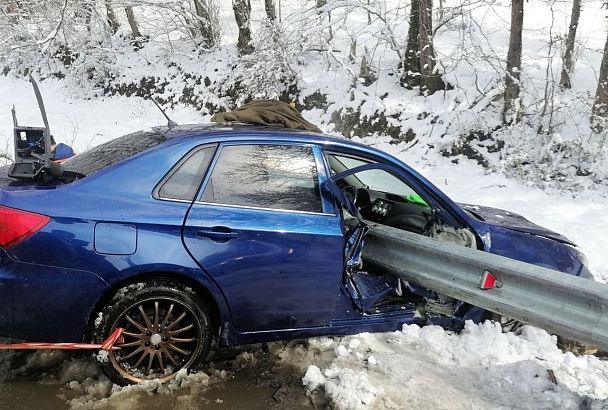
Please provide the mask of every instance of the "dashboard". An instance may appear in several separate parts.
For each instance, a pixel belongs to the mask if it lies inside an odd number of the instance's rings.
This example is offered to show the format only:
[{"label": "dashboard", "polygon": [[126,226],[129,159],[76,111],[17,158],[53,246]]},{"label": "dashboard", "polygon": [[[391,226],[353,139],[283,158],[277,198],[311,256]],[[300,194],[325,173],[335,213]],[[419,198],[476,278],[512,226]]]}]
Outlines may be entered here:
[{"label": "dashboard", "polygon": [[433,213],[431,208],[417,203],[409,202],[404,198],[398,195],[373,190],[366,188],[358,188],[355,197],[355,202],[363,218],[375,222],[416,233],[422,234],[426,231],[429,224],[433,219]]}]

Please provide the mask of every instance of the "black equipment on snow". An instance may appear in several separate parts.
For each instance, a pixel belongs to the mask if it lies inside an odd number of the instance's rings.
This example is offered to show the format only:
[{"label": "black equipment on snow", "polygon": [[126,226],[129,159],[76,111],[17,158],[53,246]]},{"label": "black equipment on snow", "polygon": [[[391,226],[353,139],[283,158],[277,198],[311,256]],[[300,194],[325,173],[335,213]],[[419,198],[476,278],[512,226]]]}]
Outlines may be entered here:
[{"label": "black equipment on snow", "polygon": [[22,126],[18,124],[15,107],[11,108],[14,127],[14,143],[15,151],[14,162],[10,167],[7,176],[18,179],[36,179],[44,181],[48,181],[54,178],[67,177],[72,177],[65,174],[61,165],[53,161],[54,155],[52,149],[53,144],[45,109],[43,101],[37,84],[31,74],[29,80],[32,84],[41,115],[44,123],[44,127]]}]

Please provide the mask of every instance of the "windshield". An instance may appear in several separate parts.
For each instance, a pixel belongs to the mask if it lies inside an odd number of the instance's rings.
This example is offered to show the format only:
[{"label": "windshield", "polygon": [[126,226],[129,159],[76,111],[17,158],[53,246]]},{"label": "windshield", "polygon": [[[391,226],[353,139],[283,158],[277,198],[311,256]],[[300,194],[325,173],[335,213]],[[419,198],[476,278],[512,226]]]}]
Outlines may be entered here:
[{"label": "windshield", "polygon": [[73,157],[63,163],[64,169],[67,171],[75,172],[86,176],[126,159],[145,150],[161,144],[166,141],[166,137],[154,130],[149,130],[145,131],[140,131],[120,137],[99,145]]}]

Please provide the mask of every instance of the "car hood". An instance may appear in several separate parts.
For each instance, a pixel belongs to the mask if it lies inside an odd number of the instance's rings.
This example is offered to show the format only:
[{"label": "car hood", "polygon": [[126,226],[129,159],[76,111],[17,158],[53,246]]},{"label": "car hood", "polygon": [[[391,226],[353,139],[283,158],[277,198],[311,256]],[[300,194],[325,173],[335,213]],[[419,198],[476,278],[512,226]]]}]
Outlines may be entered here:
[{"label": "car hood", "polygon": [[458,204],[464,209],[472,213],[480,218],[487,223],[516,231],[527,233],[544,237],[575,246],[576,244],[563,235],[550,230],[531,222],[522,216],[511,212],[496,208],[467,204]]}]

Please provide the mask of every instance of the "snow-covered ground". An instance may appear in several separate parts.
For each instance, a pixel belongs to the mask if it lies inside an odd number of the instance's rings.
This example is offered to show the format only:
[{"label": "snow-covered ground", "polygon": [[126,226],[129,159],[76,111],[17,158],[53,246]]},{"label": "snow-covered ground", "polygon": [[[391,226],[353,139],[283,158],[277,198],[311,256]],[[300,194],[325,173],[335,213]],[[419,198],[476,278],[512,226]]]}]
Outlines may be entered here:
[{"label": "snow-covered ground", "polygon": [[[400,332],[380,334],[364,334],[341,338],[318,338],[300,342],[270,344],[267,349],[254,348],[239,355],[229,373],[214,370],[184,377],[166,386],[149,385],[119,389],[99,374],[89,359],[68,359],[51,376],[39,378],[42,384],[54,383],[66,406],[77,408],[138,408],[146,403],[150,391],[160,392],[158,397],[183,397],[176,401],[160,401],[178,408],[196,408],[199,395],[210,386],[221,384],[240,371],[271,375],[279,381],[280,389],[305,389],[315,403],[331,403],[341,409],[361,408],[386,409],[411,408],[600,408],[608,403],[608,363],[593,356],[578,356],[558,350],[555,338],[538,329],[526,327],[520,335],[502,333],[498,327],[488,323],[480,325],[470,325],[459,335],[434,327],[407,326]],[[458,165],[433,153],[427,157],[381,138],[363,140],[390,152],[412,165],[456,200],[498,207],[522,214],[535,222],[564,234],[574,240],[588,256],[592,270],[599,280],[608,280],[608,202],[589,193],[579,196],[540,191],[496,174],[486,174],[475,164],[461,160]],[[41,84],[52,130],[57,140],[71,143],[79,151],[125,133],[165,123],[164,118],[151,103],[135,98],[78,99],[75,92],[63,88],[61,82],[49,80]],[[40,122],[31,87],[26,81],[0,77],[0,147],[10,147],[11,130],[10,107],[15,104],[21,124],[34,125]],[[14,383],[16,370],[10,355],[2,354],[0,358],[0,403],[12,403],[10,383]],[[167,113],[180,123],[206,121],[195,110],[187,108],[178,108]],[[51,356],[30,356],[29,361],[52,361]],[[291,405],[294,401],[278,401]]]}]

